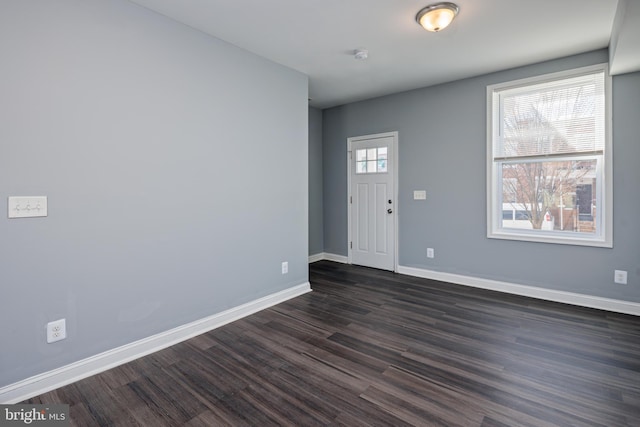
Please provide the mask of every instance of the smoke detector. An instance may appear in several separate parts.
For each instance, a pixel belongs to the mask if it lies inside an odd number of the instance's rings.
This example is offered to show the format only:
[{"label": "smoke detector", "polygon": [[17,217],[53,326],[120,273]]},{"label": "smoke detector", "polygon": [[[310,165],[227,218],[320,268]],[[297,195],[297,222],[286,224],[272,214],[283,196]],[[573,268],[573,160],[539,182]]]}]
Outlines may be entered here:
[{"label": "smoke detector", "polygon": [[354,50],[354,58],[357,60],[366,60],[368,57],[368,50],[361,49],[358,49]]}]

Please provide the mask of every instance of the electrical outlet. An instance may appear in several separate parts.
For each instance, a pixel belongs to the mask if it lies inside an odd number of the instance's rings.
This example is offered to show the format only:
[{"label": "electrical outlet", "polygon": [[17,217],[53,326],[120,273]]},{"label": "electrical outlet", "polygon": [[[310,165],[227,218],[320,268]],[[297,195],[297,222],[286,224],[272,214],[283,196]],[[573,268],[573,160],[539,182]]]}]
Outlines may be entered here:
[{"label": "electrical outlet", "polygon": [[281,268],[282,272],[283,275],[288,273],[288,262],[282,262]]},{"label": "electrical outlet", "polygon": [[627,271],[621,270],[615,270],[614,273],[614,282],[618,284],[627,284]]},{"label": "electrical outlet", "polygon": [[427,248],[427,258],[434,258],[435,254],[434,256],[434,249],[432,248]]},{"label": "electrical outlet", "polygon": [[47,323],[46,329],[47,331],[47,343],[51,343],[62,340],[66,338],[66,319],[60,319],[58,320]]}]

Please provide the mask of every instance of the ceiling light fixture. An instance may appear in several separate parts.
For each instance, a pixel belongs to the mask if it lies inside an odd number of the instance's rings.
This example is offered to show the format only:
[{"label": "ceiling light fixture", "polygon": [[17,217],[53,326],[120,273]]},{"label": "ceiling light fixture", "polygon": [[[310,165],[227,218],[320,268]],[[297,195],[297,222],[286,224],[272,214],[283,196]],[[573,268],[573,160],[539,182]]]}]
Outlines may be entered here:
[{"label": "ceiling light fixture", "polygon": [[428,6],[419,11],[416,16],[416,20],[425,30],[433,32],[437,32],[445,28],[453,21],[459,10],[459,8],[456,4],[448,2],[442,2],[444,3],[439,3]]}]

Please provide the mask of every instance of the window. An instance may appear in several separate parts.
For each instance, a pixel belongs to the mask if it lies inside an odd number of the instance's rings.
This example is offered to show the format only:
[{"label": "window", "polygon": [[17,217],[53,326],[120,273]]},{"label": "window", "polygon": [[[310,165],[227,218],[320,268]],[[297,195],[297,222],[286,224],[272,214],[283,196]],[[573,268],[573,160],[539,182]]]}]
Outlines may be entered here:
[{"label": "window", "polygon": [[356,150],[356,174],[379,173],[387,173],[387,147],[379,147],[375,148],[360,149]]},{"label": "window", "polygon": [[612,211],[610,114],[610,81],[605,64],[560,73],[489,86],[487,90],[488,104],[487,181],[488,237],[508,239],[595,246],[612,247]]}]

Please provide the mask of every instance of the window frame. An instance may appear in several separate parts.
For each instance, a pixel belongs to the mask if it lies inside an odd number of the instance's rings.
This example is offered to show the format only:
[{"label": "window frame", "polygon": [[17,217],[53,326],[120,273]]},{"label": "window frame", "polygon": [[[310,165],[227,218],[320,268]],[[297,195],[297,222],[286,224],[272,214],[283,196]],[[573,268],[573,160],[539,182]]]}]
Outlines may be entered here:
[{"label": "window frame", "polygon": [[[487,85],[487,133],[486,137],[487,185],[487,238],[547,243],[613,248],[613,224],[612,121],[611,108],[612,86],[607,63],[589,66],[495,84]],[[502,103],[500,99],[500,93],[506,90],[522,88],[600,72],[604,72],[604,149],[596,171],[602,206],[598,206],[596,232],[593,236],[581,233],[566,234],[557,231],[502,228],[502,187],[499,187],[502,162],[494,159],[494,144],[498,142]],[[546,160],[550,161],[576,158],[575,154],[568,153],[564,155],[550,157]]]}]

